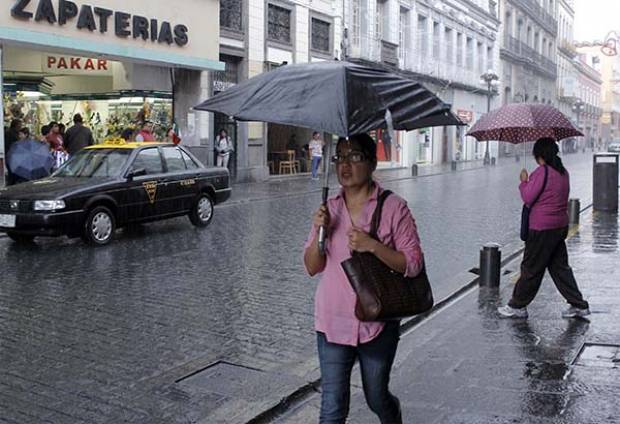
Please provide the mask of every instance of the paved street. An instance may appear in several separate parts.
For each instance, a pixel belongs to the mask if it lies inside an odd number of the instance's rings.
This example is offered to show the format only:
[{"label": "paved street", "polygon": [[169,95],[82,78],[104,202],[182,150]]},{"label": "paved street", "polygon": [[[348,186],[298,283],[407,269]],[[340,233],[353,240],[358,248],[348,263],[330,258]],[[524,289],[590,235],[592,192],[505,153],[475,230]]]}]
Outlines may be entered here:
[{"label": "paved street", "polygon": [[[315,281],[303,275],[300,251],[308,231],[309,216],[321,199],[315,182],[298,181],[285,190],[268,189],[218,208],[212,224],[206,231],[195,230],[185,218],[151,225],[119,234],[116,242],[104,249],[88,249],[78,241],[48,238],[31,247],[19,247],[0,237],[2,280],[0,293],[0,421],[23,423],[38,422],[70,423],[167,422],[246,422],[317,375],[311,314]],[[441,299],[455,290],[450,277],[476,265],[480,245],[489,241],[508,243],[517,240],[520,205],[517,188],[520,164],[508,159],[496,167],[386,182],[385,186],[406,197],[417,220],[436,296]],[[587,205],[591,196],[591,155],[569,155],[565,161],[572,174],[573,195]]]}]

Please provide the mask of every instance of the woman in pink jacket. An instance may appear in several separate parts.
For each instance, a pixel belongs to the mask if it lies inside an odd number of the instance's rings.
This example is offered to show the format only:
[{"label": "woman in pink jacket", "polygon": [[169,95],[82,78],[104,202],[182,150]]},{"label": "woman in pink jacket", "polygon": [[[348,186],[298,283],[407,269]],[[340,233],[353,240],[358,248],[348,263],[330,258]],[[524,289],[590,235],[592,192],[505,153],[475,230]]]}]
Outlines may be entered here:
[{"label": "woman in pink jacket", "polygon": [[[568,204],[570,187],[569,174],[558,155],[559,150],[556,141],[550,138],[542,138],[535,143],[533,154],[539,166],[529,177],[526,170],[522,170],[521,175],[520,193],[524,203],[530,207],[529,230],[523,260],[521,264],[521,275],[515,286],[512,297],[508,304],[497,309],[502,316],[510,318],[528,318],[527,307],[534,299],[540,287],[546,270],[548,270],[558,290],[570,305],[562,314],[564,318],[583,317],[590,314],[588,302],[582,296],[568,262],[568,256],[565,242],[568,232]],[[545,173],[547,173],[547,180],[545,185]]]},{"label": "woman in pink jacket", "polygon": [[[315,213],[311,232],[305,245],[304,264],[309,275],[322,274],[315,300],[315,320],[321,376],[322,393],[320,423],[345,423],[349,407],[351,370],[357,357],[359,361],[366,401],[373,412],[377,414],[383,424],[401,424],[402,420],[399,400],[389,392],[389,378],[399,339],[399,322],[362,322],[355,317],[356,296],[340,263],[351,257],[351,251],[371,252],[392,269],[412,277],[419,274],[423,265],[423,257],[415,222],[405,201],[393,193],[386,198],[378,231],[378,241],[368,236],[379,193],[383,190],[371,177],[377,165],[376,143],[366,133],[339,140],[334,160],[341,191]],[[327,228],[328,235],[325,254],[321,254],[318,245],[318,228],[323,225]]]}]

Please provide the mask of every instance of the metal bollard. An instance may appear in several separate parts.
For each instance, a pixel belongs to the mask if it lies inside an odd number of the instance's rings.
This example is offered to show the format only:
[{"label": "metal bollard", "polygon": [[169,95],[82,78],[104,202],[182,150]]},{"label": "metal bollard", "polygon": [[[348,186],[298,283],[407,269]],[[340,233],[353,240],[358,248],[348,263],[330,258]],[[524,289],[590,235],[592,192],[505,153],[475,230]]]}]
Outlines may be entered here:
[{"label": "metal bollard", "polygon": [[417,164],[413,164],[411,168],[411,173],[414,177],[418,176],[418,166]]},{"label": "metal bollard", "polygon": [[515,155],[515,162],[519,162],[520,161],[520,157],[517,153],[517,155]]},{"label": "metal bollard", "polygon": [[496,165],[496,159],[497,158],[493,157],[491,159],[491,165],[494,166]]},{"label": "metal bollard", "polygon": [[452,171],[456,171],[457,169],[457,161],[453,161],[455,160],[451,161],[451,169]]},{"label": "metal bollard", "polygon": [[499,287],[500,283],[501,253],[499,244],[495,243],[486,243],[480,251],[480,276],[479,285],[487,287]]},{"label": "metal bollard", "polygon": [[568,209],[569,207],[569,225],[577,225],[579,224],[580,214],[580,200],[578,199],[570,199]]}]

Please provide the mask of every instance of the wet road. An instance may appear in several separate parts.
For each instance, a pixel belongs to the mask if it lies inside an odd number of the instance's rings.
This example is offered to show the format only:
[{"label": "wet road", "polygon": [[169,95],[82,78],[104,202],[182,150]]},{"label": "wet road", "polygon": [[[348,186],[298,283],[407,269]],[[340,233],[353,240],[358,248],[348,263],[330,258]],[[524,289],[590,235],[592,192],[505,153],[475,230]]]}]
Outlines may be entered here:
[{"label": "wet road", "polygon": [[[321,199],[318,193],[218,207],[212,225],[205,231],[195,230],[185,218],[145,226],[137,231],[119,233],[116,241],[106,249],[88,249],[79,242],[62,239],[43,240],[33,247],[18,247],[5,238],[0,238],[2,281],[0,296],[0,408],[8,412],[0,416],[9,422],[116,422],[120,419],[135,422],[193,422],[235,398],[235,394],[185,389],[180,392],[174,381],[219,360],[270,372],[286,370],[287,375],[301,379],[315,367],[312,322],[312,299],[316,282],[302,274],[301,247],[308,231],[309,215]],[[476,265],[479,246],[487,241],[510,242],[517,238],[520,203],[516,186],[520,164],[510,163],[497,167],[387,183],[387,187],[407,198],[418,224],[431,278],[437,291],[448,290],[441,285],[453,275]],[[577,155],[566,158],[573,177],[573,195],[586,204],[591,196],[591,157]]]}]

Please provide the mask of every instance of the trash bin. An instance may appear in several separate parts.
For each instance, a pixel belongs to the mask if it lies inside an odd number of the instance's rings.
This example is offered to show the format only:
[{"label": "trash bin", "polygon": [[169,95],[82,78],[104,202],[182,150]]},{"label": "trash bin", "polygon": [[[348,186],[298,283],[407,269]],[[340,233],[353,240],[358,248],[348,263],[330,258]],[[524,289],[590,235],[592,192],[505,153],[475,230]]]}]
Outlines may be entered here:
[{"label": "trash bin", "polygon": [[614,212],[618,212],[618,180],[619,170],[618,166],[619,154],[595,154],[593,157],[593,208],[596,210]]}]

